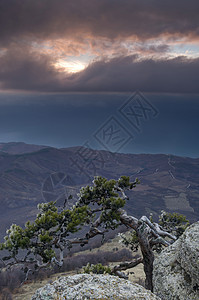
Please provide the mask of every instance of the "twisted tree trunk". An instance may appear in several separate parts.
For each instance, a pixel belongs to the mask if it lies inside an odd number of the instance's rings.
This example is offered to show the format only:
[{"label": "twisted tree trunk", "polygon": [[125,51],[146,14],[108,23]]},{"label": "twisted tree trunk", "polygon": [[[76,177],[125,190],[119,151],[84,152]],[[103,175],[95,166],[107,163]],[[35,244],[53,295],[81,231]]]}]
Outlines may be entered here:
[{"label": "twisted tree trunk", "polygon": [[149,245],[148,239],[142,236],[139,237],[140,248],[142,253],[143,259],[144,270],[146,278],[145,279],[145,288],[151,290],[153,293],[153,283],[152,279],[153,273],[153,269],[154,255],[152,250],[150,246]]}]

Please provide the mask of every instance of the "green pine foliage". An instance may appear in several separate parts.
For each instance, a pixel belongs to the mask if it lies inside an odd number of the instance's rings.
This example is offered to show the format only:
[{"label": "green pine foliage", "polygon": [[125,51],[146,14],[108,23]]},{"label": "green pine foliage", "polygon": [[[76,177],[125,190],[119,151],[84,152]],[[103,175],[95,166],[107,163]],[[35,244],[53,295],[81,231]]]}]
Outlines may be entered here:
[{"label": "green pine foliage", "polygon": [[107,266],[104,266],[100,263],[96,264],[92,264],[88,263],[85,267],[82,268],[82,273],[93,274],[111,274],[111,268]]},{"label": "green pine foliage", "polygon": [[164,211],[162,211],[160,216],[159,219],[159,223],[162,227],[163,229],[167,231],[175,234],[178,239],[179,237],[179,236],[183,234],[183,233],[190,224],[186,217],[186,216],[183,215],[178,213],[168,213]]},{"label": "green pine foliage", "polygon": [[[42,203],[38,205],[39,212],[34,222],[28,221],[23,228],[15,224],[13,224],[7,232],[4,243],[0,244],[0,250],[7,250],[9,254],[4,260],[18,260],[17,256],[21,250],[26,250],[31,257],[29,261],[34,261],[35,257],[44,263],[50,263],[53,257],[55,257],[55,250],[61,247],[66,247],[67,243],[65,243],[68,236],[75,233],[81,229],[83,225],[92,223],[98,216],[96,213],[97,211],[101,213],[100,218],[100,222],[104,228],[108,228],[115,229],[119,224],[120,215],[117,209],[124,207],[126,201],[119,196],[120,188],[131,188],[135,187],[135,183],[131,184],[129,177],[123,176],[118,180],[108,180],[105,178],[99,176],[94,178],[93,185],[82,187],[78,195],[79,199],[75,205],[70,209],[63,208],[59,212],[56,206],[56,202]],[[70,248],[71,244],[68,244],[68,248]],[[98,209],[94,208],[97,204]]]},{"label": "green pine foliage", "polygon": [[70,210],[63,210],[59,212],[56,206],[56,202],[52,202],[48,203],[43,203],[38,205],[39,212],[34,222],[32,224],[29,220],[25,225],[24,229],[14,223],[7,232],[4,243],[0,244],[0,250],[8,250],[9,254],[6,260],[16,257],[18,254],[20,249],[25,249],[29,251],[34,255],[39,255],[44,263],[50,262],[51,259],[55,256],[56,240],[60,234],[66,236],[70,234],[78,231],[88,218],[88,212],[89,210],[87,206],[75,207]]}]

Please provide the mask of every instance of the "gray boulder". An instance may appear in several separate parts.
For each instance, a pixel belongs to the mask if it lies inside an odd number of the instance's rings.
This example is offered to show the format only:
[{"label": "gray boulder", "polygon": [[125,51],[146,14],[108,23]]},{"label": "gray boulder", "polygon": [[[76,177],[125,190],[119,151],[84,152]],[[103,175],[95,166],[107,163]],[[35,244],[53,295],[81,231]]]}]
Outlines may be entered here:
[{"label": "gray boulder", "polygon": [[163,250],[161,254],[155,259],[154,264],[153,279],[154,289],[154,293],[161,297],[162,299],[167,300],[173,299],[184,300],[199,299],[199,222],[192,224],[176,242],[167,248]]},{"label": "gray boulder", "polygon": [[32,300],[45,300],[66,299],[68,300],[99,299],[103,300],[108,299],[115,300],[113,299],[129,300],[134,299],[139,300],[143,299],[150,300],[160,300],[159,298],[138,284],[134,284],[127,280],[118,278],[117,276],[104,275],[77,274],[79,275],[70,276],[66,277],[62,276],[51,284],[48,284],[41,288],[37,290],[35,294],[32,298]]}]

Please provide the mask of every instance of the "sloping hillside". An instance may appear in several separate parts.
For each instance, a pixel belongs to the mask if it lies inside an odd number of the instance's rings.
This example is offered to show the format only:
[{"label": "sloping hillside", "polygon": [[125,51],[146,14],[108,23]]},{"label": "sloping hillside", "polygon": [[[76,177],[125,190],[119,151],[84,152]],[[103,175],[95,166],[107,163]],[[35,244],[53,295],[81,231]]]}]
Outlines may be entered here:
[{"label": "sloping hillside", "polygon": [[141,182],[129,195],[130,199],[126,205],[127,210],[136,216],[140,216],[152,212],[156,215],[163,209],[170,211],[175,211],[186,214],[188,218],[194,221],[198,219],[199,215],[199,159],[195,159],[168,155],[157,154],[153,155],[149,154],[115,154],[105,151],[96,151],[89,149],[78,147],[64,149],[48,148],[44,148],[38,151],[20,154],[11,154],[4,152],[0,152],[0,201],[1,205],[0,218],[0,223],[1,233],[5,232],[5,228],[12,222],[22,224],[25,220],[33,218],[36,212],[36,205],[40,202],[48,201],[57,199],[60,206],[68,195],[73,193],[75,202],[75,196],[81,186],[85,184],[91,183],[94,175],[100,175],[110,178],[117,178],[122,175],[128,175],[133,179],[138,177]]}]

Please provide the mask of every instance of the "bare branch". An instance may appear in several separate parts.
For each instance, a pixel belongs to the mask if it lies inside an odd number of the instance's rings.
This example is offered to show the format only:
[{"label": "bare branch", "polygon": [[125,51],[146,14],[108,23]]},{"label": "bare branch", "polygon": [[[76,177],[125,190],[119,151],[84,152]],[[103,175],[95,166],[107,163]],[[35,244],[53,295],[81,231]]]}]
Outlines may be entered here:
[{"label": "bare branch", "polygon": [[126,211],[122,209],[118,209],[118,211],[120,214],[120,220],[123,224],[132,228],[135,230],[137,229],[138,223],[138,219],[132,216],[127,215]]},{"label": "bare branch", "polygon": [[151,239],[149,242],[151,246],[159,244],[161,244],[167,247],[168,245],[169,247],[170,243],[161,237],[157,237],[156,239]]},{"label": "bare branch", "polygon": [[168,237],[173,240],[175,241],[176,239],[176,237],[165,231],[161,230],[159,225],[157,223],[153,223],[145,216],[143,216],[139,219],[144,222],[155,232],[160,236],[167,237]]},{"label": "bare branch", "polygon": [[21,283],[20,286],[22,286],[28,279],[29,275],[32,271],[32,269],[28,268],[27,273],[26,271],[26,275],[24,279]]},{"label": "bare branch", "polygon": [[120,192],[121,192],[122,196],[122,197],[124,200],[129,199],[129,198],[125,193],[123,189],[117,186],[115,186],[115,189]]},{"label": "bare branch", "polygon": [[118,265],[115,266],[111,271],[113,274],[117,272],[117,271],[126,270],[134,267],[141,263],[143,263],[143,260],[140,256],[139,258],[132,260],[134,261],[128,262],[123,262]]}]

